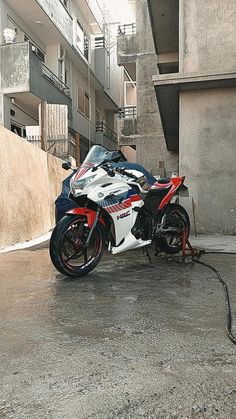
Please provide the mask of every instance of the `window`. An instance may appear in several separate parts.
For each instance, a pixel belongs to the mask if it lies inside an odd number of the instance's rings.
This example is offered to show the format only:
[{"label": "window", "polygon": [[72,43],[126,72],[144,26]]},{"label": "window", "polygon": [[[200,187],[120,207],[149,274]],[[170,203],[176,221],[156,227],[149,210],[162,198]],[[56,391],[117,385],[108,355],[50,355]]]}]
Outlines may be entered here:
[{"label": "window", "polygon": [[76,46],[85,57],[88,61],[89,59],[89,37],[85,32],[78,20],[77,19],[76,34]]},{"label": "window", "polygon": [[17,135],[21,137],[26,138],[26,133],[25,126],[22,125],[13,121],[11,121],[11,131]]},{"label": "window", "polygon": [[79,85],[78,86],[78,110],[85,116],[89,119],[90,117],[90,98],[89,96],[83,88]]}]

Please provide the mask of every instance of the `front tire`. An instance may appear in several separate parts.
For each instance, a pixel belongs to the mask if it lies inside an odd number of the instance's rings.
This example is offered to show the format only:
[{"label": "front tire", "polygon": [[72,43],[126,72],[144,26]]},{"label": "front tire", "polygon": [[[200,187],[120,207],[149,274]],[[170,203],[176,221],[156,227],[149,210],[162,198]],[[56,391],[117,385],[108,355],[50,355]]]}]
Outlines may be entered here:
[{"label": "front tire", "polygon": [[79,216],[72,216],[64,216],[57,224],[54,229],[51,237],[49,249],[52,262],[58,271],[68,276],[77,277],[85,275],[92,271],[99,262],[103,254],[105,243],[105,237],[104,230],[101,224],[98,222],[92,234],[87,247],[85,245],[86,240],[90,231],[90,227],[88,226],[86,218]]},{"label": "front tire", "polygon": [[190,233],[190,222],[189,217],[187,212],[181,205],[177,204],[170,204],[167,208],[165,213],[166,217],[165,227],[170,227],[177,226],[183,231],[180,233],[174,233],[166,234],[155,241],[159,250],[167,254],[174,254],[179,253],[182,249],[182,242],[183,238],[182,234],[185,229],[187,232],[187,241]]}]

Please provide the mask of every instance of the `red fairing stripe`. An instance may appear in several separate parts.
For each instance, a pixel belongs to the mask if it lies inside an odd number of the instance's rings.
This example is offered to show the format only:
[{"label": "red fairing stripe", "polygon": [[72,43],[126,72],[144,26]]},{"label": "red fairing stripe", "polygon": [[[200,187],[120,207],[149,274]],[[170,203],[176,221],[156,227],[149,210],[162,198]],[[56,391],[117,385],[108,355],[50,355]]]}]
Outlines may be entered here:
[{"label": "red fairing stripe", "polygon": [[94,166],[95,165],[91,163],[87,163],[83,165],[82,163],[81,167],[78,170],[75,176],[74,180],[77,180],[83,176],[90,168]]},{"label": "red fairing stripe", "polygon": [[[96,216],[96,211],[86,208],[74,208],[74,209],[67,211],[66,214],[73,215],[82,215],[86,217],[87,219],[88,226],[91,227],[94,223]],[[105,224],[104,220],[101,217],[100,216],[99,220],[104,226]]]},{"label": "red fairing stripe", "polygon": [[141,199],[139,195],[134,195],[129,198],[129,199],[131,202],[140,201]]},{"label": "red fairing stripe", "polygon": [[132,202],[136,202],[141,200],[142,199],[138,196],[140,195],[134,195],[129,198],[125,200],[120,204],[115,204],[108,207],[104,207],[104,209],[111,214],[128,208],[130,207]]},{"label": "red fairing stripe", "polygon": [[168,193],[167,194],[163,199],[160,204],[158,209],[162,209],[172,198],[174,195],[176,191],[183,182],[183,178],[181,177],[176,177],[171,179],[172,186]]}]

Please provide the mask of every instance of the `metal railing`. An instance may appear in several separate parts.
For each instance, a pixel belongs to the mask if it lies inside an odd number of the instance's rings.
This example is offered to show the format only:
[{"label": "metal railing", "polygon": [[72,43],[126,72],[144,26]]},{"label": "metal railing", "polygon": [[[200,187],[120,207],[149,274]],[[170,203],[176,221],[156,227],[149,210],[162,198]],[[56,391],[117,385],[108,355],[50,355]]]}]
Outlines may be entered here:
[{"label": "metal railing", "polygon": [[95,45],[94,43],[95,49],[105,48],[106,44],[105,46],[105,37],[103,36],[99,36],[95,38]]},{"label": "metal railing", "polygon": [[67,95],[69,97],[71,97],[69,87],[58,77],[43,63],[42,64],[42,75],[48,80],[56,87],[61,91]]},{"label": "metal railing", "polygon": [[[72,156],[74,159],[76,156],[76,149],[75,142],[71,137],[67,139],[63,138],[58,138],[57,136],[57,139],[49,137],[46,142],[46,151],[50,154],[62,159],[68,158],[68,156]],[[41,148],[41,139],[40,135],[33,135],[31,136],[27,136],[26,139],[28,141],[32,144],[40,148]]]},{"label": "metal railing", "polygon": [[119,117],[123,119],[133,119],[137,118],[137,107],[135,106],[130,106],[128,107],[120,108],[118,112]]},{"label": "metal railing", "polygon": [[118,140],[116,139],[118,138],[116,133],[103,122],[97,122],[96,125],[96,132],[100,132],[107,136],[110,140],[116,143],[117,143]]},{"label": "metal railing", "polygon": [[133,24],[129,24],[119,25],[118,28],[118,36],[129,35],[135,35],[136,33],[136,23],[131,23]]}]

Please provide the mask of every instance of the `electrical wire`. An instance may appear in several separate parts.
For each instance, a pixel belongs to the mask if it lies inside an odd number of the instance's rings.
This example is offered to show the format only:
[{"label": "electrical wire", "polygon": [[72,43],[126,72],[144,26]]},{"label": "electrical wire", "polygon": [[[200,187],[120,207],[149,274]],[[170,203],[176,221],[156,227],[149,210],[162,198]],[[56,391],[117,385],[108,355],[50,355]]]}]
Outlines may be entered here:
[{"label": "electrical wire", "polygon": [[199,260],[199,256],[200,257],[205,254],[217,254],[232,255],[236,255],[236,253],[232,252],[220,252],[200,250],[197,256],[193,256],[192,259],[195,263],[200,264],[212,270],[216,275],[216,276],[221,283],[223,287],[225,296],[226,309],[227,313],[226,318],[226,331],[229,338],[236,346],[236,337],[233,335],[232,330],[232,318],[230,301],[228,287],[226,283],[217,269],[210,265],[206,263]]}]

